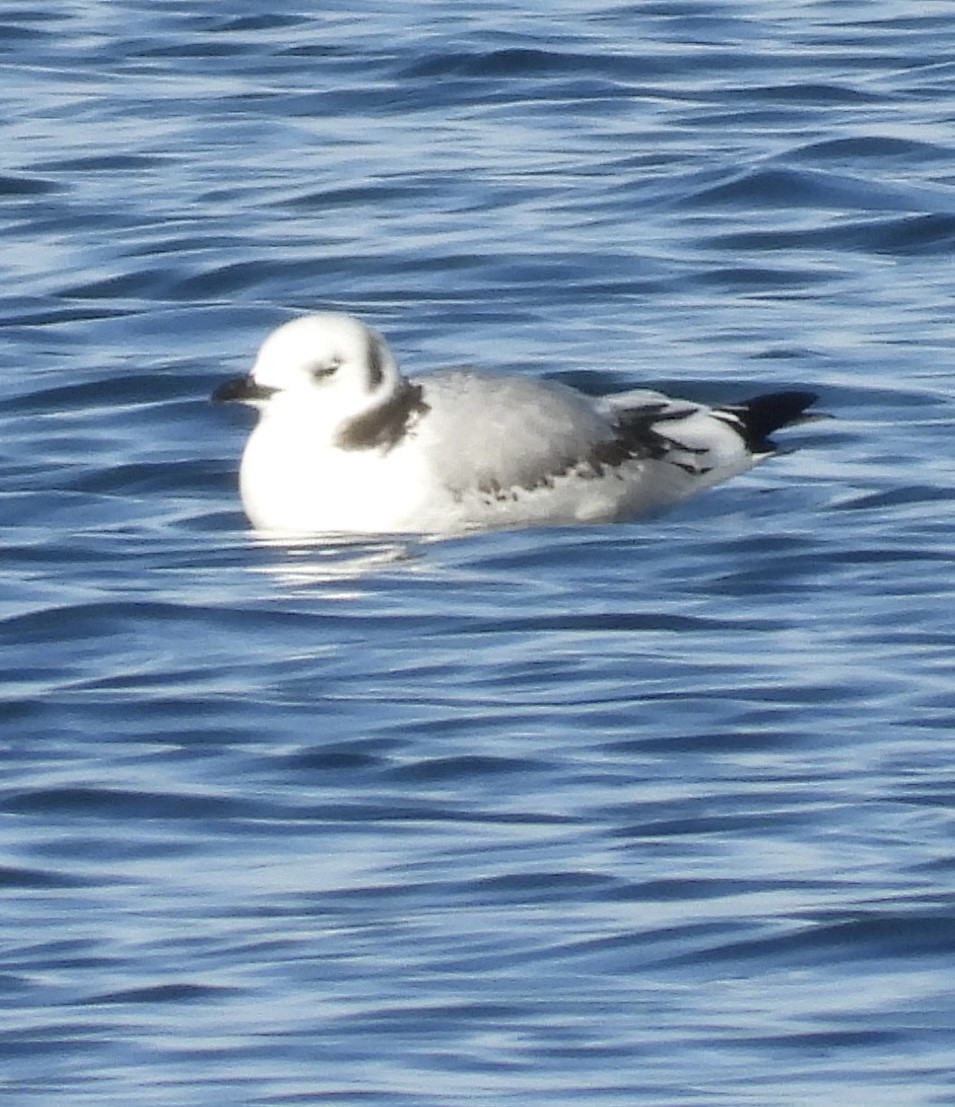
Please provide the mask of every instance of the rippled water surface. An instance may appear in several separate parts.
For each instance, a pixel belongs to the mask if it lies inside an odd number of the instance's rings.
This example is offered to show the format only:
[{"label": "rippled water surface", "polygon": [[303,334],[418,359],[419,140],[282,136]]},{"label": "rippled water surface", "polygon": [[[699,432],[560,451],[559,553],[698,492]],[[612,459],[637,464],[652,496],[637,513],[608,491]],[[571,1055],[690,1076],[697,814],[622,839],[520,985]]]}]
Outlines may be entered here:
[{"label": "rippled water surface", "polygon": [[[955,653],[952,507],[955,494],[955,24],[950,3],[871,0],[411,3],[285,4],[67,0],[0,11],[2,255],[0,729],[0,1090],[9,1105],[255,1105],[359,1103],[387,1107],[733,1104],[955,1104]],[[217,382],[246,368],[265,332],[297,312],[322,307],[353,311],[384,331],[407,369],[464,361],[606,389],[647,384],[701,400],[733,400],[763,388],[812,387],[835,418],[788,434],[792,451],[666,516],[613,527],[511,531],[438,541],[355,541],[288,547],[255,539],[239,511],[235,470],[250,419],[206,401]]]}]

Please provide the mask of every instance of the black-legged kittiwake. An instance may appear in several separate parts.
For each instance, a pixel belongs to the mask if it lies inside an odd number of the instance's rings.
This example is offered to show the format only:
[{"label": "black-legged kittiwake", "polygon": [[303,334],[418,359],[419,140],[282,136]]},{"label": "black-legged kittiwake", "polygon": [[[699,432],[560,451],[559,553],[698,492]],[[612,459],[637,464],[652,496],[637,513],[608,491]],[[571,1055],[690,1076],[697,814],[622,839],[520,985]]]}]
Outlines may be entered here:
[{"label": "black-legged kittiwake", "polygon": [[750,468],[775,450],[769,434],[802,420],[816,395],[801,390],[770,393],[739,403],[713,407],[671,398],[655,391],[636,390],[593,398],[552,380],[457,367],[405,378],[383,337],[355,317],[325,311],[289,321],[267,337],[250,374],[219,386],[212,399],[242,401],[258,408],[258,421],[245,448],[240,471],[241,500],[256,529],[291,534],[346,533],[452,533],[475,528],[617,521],[671,505]]}]

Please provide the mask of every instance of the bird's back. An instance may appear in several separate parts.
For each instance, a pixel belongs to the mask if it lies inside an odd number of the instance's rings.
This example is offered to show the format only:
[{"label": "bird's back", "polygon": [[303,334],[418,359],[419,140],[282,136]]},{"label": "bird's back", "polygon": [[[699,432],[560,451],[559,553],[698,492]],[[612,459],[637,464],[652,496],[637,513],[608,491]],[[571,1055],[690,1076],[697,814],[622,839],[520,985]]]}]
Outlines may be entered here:
[{"label": "bird's back", "polygon": [[533,490],[587,458],[595,448],[612,440],[615,432],[610,420],[596,409],[586,397],[557,382],[513,375],[495,374],[463,368],[436,371],[413,381],[422,386],[422,399],[428,409],[415,433],[447,486],[462,493],[477,488]]}]

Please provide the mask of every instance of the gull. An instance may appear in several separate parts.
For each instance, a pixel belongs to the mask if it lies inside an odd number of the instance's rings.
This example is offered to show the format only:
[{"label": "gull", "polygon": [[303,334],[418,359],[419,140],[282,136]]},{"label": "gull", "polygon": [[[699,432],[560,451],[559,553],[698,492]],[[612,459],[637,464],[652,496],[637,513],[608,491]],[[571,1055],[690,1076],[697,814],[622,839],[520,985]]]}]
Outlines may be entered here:
[{"label": "gull", "polygon": [[813,417],[804,413],[817,397],[808,391],[776,391],[738,403],[711,407],[639,389],[594,398],[553,380],[460,367],[404,377],[384,337],[360,320],[341,313],[321,312],[292,319],[267,336],[249,375],[224,382],[213,394],[214,401],[238,401],[256,408],[259,416],[242,455],[239,480],[243,509],[256,530],[289,535],[348,534],[451,534],[474,529],[597,523],[625,520],[664,508],[745,471],[775,451],[771,433]]}]

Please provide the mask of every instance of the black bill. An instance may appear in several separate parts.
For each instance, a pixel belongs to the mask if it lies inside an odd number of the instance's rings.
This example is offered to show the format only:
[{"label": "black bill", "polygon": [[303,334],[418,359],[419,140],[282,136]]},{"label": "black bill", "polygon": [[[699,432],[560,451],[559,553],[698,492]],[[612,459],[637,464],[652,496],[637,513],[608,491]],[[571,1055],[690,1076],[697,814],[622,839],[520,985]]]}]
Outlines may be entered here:
[{"label": "black bill", "polygon": [[256,383],[251,376],[242,376],[225,381],[215,389],[211,396],[211,400],[215,402],[253,402],[266,400],[278,390]]}]

